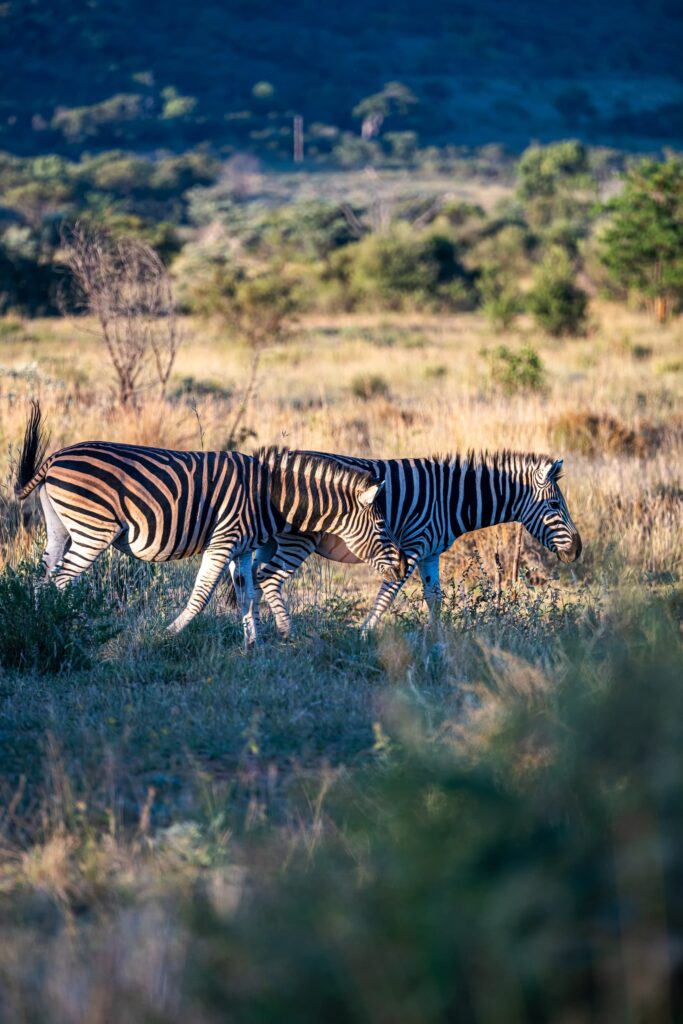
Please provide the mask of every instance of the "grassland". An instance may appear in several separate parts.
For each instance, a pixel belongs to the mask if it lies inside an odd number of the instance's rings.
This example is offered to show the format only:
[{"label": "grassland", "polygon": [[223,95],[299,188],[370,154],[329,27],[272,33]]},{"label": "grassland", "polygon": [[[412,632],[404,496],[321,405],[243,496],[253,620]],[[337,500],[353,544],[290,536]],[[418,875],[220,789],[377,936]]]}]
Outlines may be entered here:
[{"label": "grassland", "polygon": [[[365,566],[348,571],[312,561],[290,589],[296,638],[280,644],[267,620],[263,647],[247,656],[239,645],[240,624],[221,596],[182,636],[168,640],[162,630],[189,590],[193,565],[151,567],[107,555],[66,607],[54,594],[23,602],[26,575],[41,553],[37,515],[19,513],[10,497],[11,461],[22,436],[28,397],[40,397],[55,447],[88,437],[181,447],[223,446],[248,374],[251,355],[215,324],[189,320],[168,398],[128,411],[117,408],[103,351],[82,320],[0,323],[0,449],[4,454],[0,699],[0,1019],[19,1022],[266,1021],[675,1021],[680,1010],[675,982],[681,939],[680,631],[683,560],[683,325],[656,326],[643,314],[595,302],[586,338],[549,341],[522,320],[515,333],[501,339],[477,316],[374,316],[302,320],[291,342],[265,351],[246,419],[253,441],[377,455],[418,455],[472,447],[544,450],[565,458],[564,491],[585,543],[581,562],[567,570],[525,538],[520,577],[514,577],[517,526],[485,531],[459,542],[445,560],[446,608],[442,624],[429,627],[416,585],[410,583],[378,635],[363,643],[354,628],[377,583]],[[531,343],[541,355],[546,377],[539,391],[506,394],[492,381],[486,354],[503,341],[514,350]]]}]

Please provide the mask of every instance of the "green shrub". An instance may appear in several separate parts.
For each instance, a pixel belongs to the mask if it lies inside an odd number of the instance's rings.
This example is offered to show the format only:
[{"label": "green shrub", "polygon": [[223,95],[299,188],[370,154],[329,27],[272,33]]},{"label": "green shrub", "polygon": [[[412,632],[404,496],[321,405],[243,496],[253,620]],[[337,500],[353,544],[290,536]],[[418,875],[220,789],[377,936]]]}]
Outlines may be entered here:
[{"label": "green shrub", "polygon": [[376,374],[370,374],[366,375],[358,375],[354,377],[351,383],[351,391],[354,396],[363,400],[368,400],[378,397],[388,397],[390,393],[388,383],[382,375]]},{"label": "green shrub", "polygon": [[526,346],[516,351],[503,344],[490,350],[485,348],[481,354],[488,360],[490,377],[493,384],[507,394],[513,394],[528,391],[539,391],[543,389],[545,378],[545,371],[539,355],[533,348]]},{"label": "green shrub", "polygon": [[243,268],[217,260],[201,268],[196,280],[187,285],[183,298],[185,308],[200,315],[221,317],[234,332],[254,348],[267,344],[286,340],[291,330],[298,304],[294,286],[288,279],[273,271],[267,271],[255,277],[249,277]]},{"label": "green shrub", "polygon": [[368,235],[351,248],[350,284],[353,290],[361,299],[392,308],[400,308],[408,303],[416,305],[432,305],[461,308],[472,304],[471,277],[460,262],[456,242],[444,232],[427,231],[420,234],[405,225],[397,225],[389,231]]},{"label": "green shrub", "polygon": [[586,328],[588,301],[588,294],[575,284],[575,275],[569,260],[562,250],[553,250],[535,276],[534,286],[528,297],[528,307],[539,326],[552,336],[577,335],[584,333]]},{"label": "green shrub", "polygon": [[16,569],[6,566],[0,573],[0,666],[5,669],[33,670],[41,674],[87,667],[96,648],[114,635],[112,620],[102,591],[96,589],[92,580],[84,579],[61,591],[52,583],[46,584],[39,578],[35,567],[24,562]]},{"label": "green shrub", "polygon": [[521,296],[513,280],[496,270],[489,270],[484,272],[479,283],[479,287],[482,303],[481,307],[484,314],[496,330],[505,330],[509,328],[518,314],[522,309],[522,301]]}]

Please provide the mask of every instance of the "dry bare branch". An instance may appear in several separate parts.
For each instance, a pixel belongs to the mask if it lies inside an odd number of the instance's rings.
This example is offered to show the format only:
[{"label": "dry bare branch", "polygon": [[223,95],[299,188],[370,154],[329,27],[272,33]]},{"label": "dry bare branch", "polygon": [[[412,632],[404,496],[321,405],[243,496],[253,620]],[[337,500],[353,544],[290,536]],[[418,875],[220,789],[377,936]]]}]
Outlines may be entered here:
[{"label": "dry bare branch", "polygon": [[106,232],[76,224],[63,239],[66,263],[71,271],[76,291],[76,301],[80,309],[97,320],[99,333],[117,377],[119,399],[122,405],[133,404],[147,387],[156,386],[163,397],[175,360],[180,340],[169,275],[159,256],[149,245],[136,238],[114,238]]}]

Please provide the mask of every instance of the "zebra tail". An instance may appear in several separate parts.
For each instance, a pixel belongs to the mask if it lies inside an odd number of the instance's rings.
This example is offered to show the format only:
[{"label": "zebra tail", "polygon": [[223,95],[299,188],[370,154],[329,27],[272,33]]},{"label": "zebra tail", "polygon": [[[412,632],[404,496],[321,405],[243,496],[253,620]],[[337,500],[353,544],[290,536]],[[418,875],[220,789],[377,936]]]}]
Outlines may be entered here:
[{"label": "zebra tail", "polygon": [[42,425],[42,416],[39,403],[33,399],[31,412],[27,425],[17,468],[15,487],[15,494],[19,500],[24,500],[39,484],[46,474],[50,462],[45,460],[45,456],[49,443],[50,437]]}]

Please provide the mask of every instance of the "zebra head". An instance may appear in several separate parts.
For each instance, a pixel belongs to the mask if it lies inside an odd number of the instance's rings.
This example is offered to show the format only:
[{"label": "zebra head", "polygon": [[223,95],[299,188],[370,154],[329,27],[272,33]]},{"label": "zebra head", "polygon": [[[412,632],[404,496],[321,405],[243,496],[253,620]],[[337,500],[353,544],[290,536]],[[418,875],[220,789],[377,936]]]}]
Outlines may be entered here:
[{"label": "zebra head", "polygon": [[578,558],[582,550],[582,542],[578,531],[570,516],[565,500],[558,483],[563,463],[562,459],[554,461],[544,460],[529,469],[526,485],[520,496],[520,506],[516,517],[535,538],[547,548],[555,553],[562,562],[571,563]]},{"label": "zebra head", "polygon": [[356,520],[353,536],[345,539],[354,552],[372,565],[377,572],[387,581],[394,582],[401,580],[407,571],[407,563],[405,557],[397,545],[389,528],[383,511],[379,508],[377,499],[385,487],[385,480],[362,483],[356,494],[361,513]]}]

